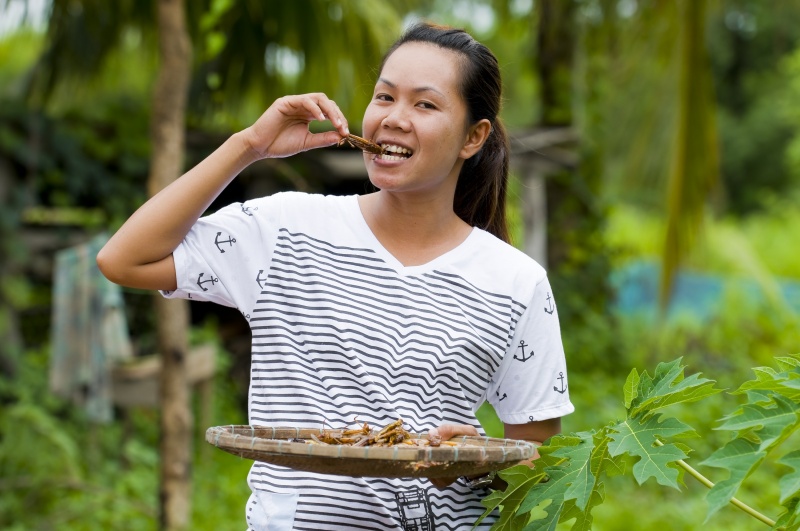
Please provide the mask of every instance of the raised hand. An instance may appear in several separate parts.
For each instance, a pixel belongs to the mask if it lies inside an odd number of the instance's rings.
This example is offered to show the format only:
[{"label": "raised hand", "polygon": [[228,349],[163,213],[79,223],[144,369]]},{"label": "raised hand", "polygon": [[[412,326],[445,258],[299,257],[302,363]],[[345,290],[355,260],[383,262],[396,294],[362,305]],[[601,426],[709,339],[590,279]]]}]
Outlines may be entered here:
[{"label": "raised hand", "polygon": [[[275,101],[254,124],[243,132],[251,148],[258,158],[274,158],[287,157],[303,151],[331,145],[336,143],[349,132],[346,119],[334,101],[330,99],[323,93],[312,93],[308,94],[284,96]],[[308,126],[313,120],[330,121],[336,130],[319,133],[311,133]]]}]

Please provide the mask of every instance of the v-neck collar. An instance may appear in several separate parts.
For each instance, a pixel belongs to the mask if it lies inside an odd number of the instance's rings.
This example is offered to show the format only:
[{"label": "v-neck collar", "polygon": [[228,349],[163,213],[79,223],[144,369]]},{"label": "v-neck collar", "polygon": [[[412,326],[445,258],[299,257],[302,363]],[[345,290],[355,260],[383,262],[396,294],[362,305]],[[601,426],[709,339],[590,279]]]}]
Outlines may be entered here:
[{"label": "v-neck collar", "polygon": [[478,229],[474,226],[465,239],[455,247],[423,264],[410,266],[405,266],[390,252],[383,245],[370,228],[362,212],[357,195],[352,195],[350,199],[350,206],[348,210],[353,219],[353,227],[359,237],[369,245],[384,262],[401,276],[418,275],[431,271],[447,263],[452,262],[469,252],[472,243],[477,237]]}]

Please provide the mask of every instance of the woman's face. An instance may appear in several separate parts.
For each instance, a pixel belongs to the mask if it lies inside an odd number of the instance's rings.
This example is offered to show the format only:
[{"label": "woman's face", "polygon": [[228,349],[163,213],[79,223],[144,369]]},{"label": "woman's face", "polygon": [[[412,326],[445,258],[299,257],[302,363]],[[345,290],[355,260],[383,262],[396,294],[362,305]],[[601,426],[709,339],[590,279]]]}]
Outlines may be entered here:
[{"label": "woman's face", "polygon": [[458,89],[460,78],[458,53],[429,44],[412,42],[404,44],[388,57],[375,87],[373,97],[365,112],[363,123],[364,136],[383,146],[389,153],[382,155],[365,154],[365,161],[371,182],[381,190],[418,192],[452,188],[454,191],[463,159],[471,155],[464,150],[468,137],[467,109]]}]

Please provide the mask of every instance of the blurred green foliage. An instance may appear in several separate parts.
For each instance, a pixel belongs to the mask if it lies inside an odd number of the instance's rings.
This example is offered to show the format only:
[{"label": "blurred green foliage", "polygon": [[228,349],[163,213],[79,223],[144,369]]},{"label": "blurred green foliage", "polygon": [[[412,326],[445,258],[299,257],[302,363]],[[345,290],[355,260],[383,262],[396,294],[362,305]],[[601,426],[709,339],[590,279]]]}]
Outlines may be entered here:
[{"label": "blurred green foliage", "polygon": [[[27,351],[20,367],[19,377],[16,381],[0,380],[0,417],[0,520],[4,529],[15,530],[44,529],[93,531],[97,529],[157,530],[158,460],[158,411],[142,408],[116,412],[122,417],[109,425],[92,424],[69,404],[50,395],[46,383],[48,348]],[[205,446],[204,427],[196,427],[194,454],[194,520],[197,529],[219,530],[231,528],[231,522],[239,522],[249,490],[245,480],[251,463]],[[212,419],[213,424],[247,423],[224,369],[229,363],[228,354],[218,349],[220,371],[215,379]],[[217,336],[207,330],[197,330],[194,338],[205,341]],[[195,418],[199,415],[199,402],[195,393]]]},{"label": "blurred green foliage", "polygon": [[[151,13],[147,7],[127,28],[105,34],[116,46],[90,81],[85,70],[74,69],[44,107],[31,104],[29,68],[43,47],[42,35],[27,31],[0,37],[0,170],[11,176],[0,213],[0,336],[8,340],[14,311],[21,312],[23,335],[14,379],[0,377],[0,525],[5,529],[155,529],[157,520],[158,424],[155,411],[131,411],[127,419],[108,426],[91,426],[79,413],[47,392],[47,319],[30,324],[26,310],[48,314],[47,284],[27,278],[23,272],[31,257],[19,230],[28,222],[42,227],[57,208],[70,217],[70,225],[89,231],[115,228],[144,200],[149,154],[149,91],[156,68]],[[721,0],[709,11],[708,36],[720,131],[722,189],[685,267],[731,277],[728,291],[712,318],[699,322],[688,318],[655,324],[626,314],[613,324],[604,311],[587,313],[580,328],[562,321],[575,413],[564,419],[564,431],[580,431],[624,415],[620,390],[630,368],[651,369],[657,362],[683,356],[689,366],[728,387],[749,377],[750,367],[769,364],[770,357],[800,351],[799,319],[772,297],[756,305],[736,288],[736,277],[756,278],[767,292],[775,277],[800,278],[800,206],[800,3]],[[665,131],[674,111],[672,57],[660,53],[641,29],[637,5],[654,7],[654,2],[579,0],[580,47],[576,85],[577,120],[603,172],[601,207],[610,206],[605,226],[597,233],[613,266],[660,256],[664,225],[660,210],[664,193],[652,176],[668,165],[669,141]],[[302,60],[321,67],[306,78],[291,70],[305,36],[266,19],[257,2],[218,0],[190,4],[195,27],[197,68],[189,120],[192,128],[227,132],[249,123],[271,99],[288,90],[327,90],[343,101],[350,120],[357,125],[374,72],[334,61],[327,55]],[[540,113],[534,69],[536,2],[521,0],[402,2],[394,16],[382,2],[327,2],[320,24],[355,12],[373,23],[369,37],[376,42],[392,41],[405,13],[469,27],[498,54],[506,83],[504,118],[512,129],[535,125]],[[735,512],[723,510],[705,525],[705,491],[688,480],[685,494],[619,477],[608,484],[615,500],[597,508],[595,530],[649,529],[728,530],[751,525]],[[249,462],[207,447],[198,428],[194,474],[193,529],[241,529]],[[707,424],[725,411],[722,396],[675,412],[704,433],[693,445],[698,462],[724,443],[723,435]],[[216,382],[214,423],[245,423],[241,393],[223,370]],[[776,486],[768,466],[748,481],[741,497],[758,508],[773,508]],[[129,313],[146,351],[151,344],[146,295],[126,293],[137,309]],[[237,81],[231,68],[268,61],[271,69],[254,77],[256,85]],[[583,291],[564,287],[558,305],[580,310]],[[255,44],[236,40],[251,23],[266,36]],[[510,211],[517,243],[523,240],[518,204]],[[489,433],[500,435],[500,427],[487,408],[481,411]],[[238,5],[258,10],[249,18],[232,16]],[[374,60],[383,50],[377,47],[357,52]],[[91,24],[91,17],[75,7],[69,14]],[[239,100],[230,111],[220,104],[226,97]],[[245,61],[236,56],[241,48],[255,54]],[[657,30],[674,38],[667,20]],[[519,182],[514,182],[511,196],[520,197]],[[211,338],[217,333],[205,328],[200,334]],[[576,241],[573,253],[587,252]],[[615,17],[598,16],[610,8]],[[119,2],[120,9],[140,4]],[[706,470],[714,481],[725,478]]]}]

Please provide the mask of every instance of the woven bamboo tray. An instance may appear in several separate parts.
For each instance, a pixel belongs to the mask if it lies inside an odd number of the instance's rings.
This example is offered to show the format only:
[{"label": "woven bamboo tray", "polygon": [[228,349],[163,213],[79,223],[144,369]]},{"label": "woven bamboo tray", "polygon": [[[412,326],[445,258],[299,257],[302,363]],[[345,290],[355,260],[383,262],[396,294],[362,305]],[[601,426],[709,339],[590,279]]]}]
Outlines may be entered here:
[{"label": "woven bamboo tray", "polygon": [[[457,477],[465,475],[478,475],[510,467],[534,455],[535,445],[526,441],[475,436],[460,436],[449,439],[458,446],[423,447],[404,445],[385,447],[356,447],[344,445],[323,445],[289,441],[289,439],[311,440],[311,434],[320,435],[322,430],[314,429],[229,425],[209,428],[206,433],[206,441],[220,449],[240,457],[287,467],[298,470],[334,475],[381,477]],[[427,438],[422,435],[412,434],[416,438]]]}]

